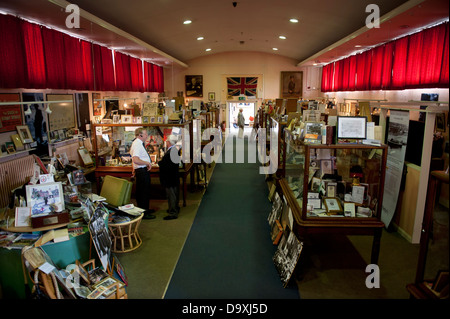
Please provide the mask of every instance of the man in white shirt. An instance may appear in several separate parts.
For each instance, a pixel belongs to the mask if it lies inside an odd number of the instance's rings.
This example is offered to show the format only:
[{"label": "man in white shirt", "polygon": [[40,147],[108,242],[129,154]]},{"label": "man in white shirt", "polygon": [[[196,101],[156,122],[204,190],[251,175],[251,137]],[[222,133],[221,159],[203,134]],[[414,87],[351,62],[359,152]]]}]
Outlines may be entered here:
[{"label": "man in white shirt", "polygon": [[136,196],[137,206],[145,210],[143,219],[154,219],[155,217],[153,209],[149,209],[151,180],[150,173],[152,165],[151,160],[145,148],[144,144],[148,137],[148,131],[144,128],[137,128],[135,131],[135,139],[132,144],[130,150],[136,182]]}]

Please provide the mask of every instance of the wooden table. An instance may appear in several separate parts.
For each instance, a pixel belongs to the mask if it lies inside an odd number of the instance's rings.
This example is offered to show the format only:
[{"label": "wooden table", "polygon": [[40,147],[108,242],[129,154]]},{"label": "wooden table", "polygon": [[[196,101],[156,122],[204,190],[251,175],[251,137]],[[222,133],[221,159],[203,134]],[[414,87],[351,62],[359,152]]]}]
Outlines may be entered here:
[{"label": "wooden table", "polygon": [[[108,175],[120,178],[131,178],[132,174],[132,166],[100,166],[95,169],[95,174],[97,190],[98,194],[101,187],[101,177]],[[180,168],[180,177],[182,180],[183,204],[183,208],[186,206],[187,188],[187,182],[186,184],[187,177],[194,163],[187,163],[184,168]],[[150,172],[151,177],[159,177],[159,167],[153,166]]]}]

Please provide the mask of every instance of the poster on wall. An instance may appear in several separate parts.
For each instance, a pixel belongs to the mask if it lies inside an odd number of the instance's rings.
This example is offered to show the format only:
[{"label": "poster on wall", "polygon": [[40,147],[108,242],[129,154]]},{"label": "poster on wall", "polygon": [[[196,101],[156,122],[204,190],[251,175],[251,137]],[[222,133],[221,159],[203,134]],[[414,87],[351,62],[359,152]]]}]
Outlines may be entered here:
[{"label": "poster on wall", "polygon": [[100,93],[92,93],[93,111],[93,116],[101,116],[102,114],[102,110],[103,106],[102,101],[97,101],[101,99],[101,97]]},{"label": "poster on wall", "polygon": [[203,79],[202,75],[187,75],[185,76],[185,80],[186,96],[189,97],[203,97]]},{"label": "poster on wall", "polygon": [[302,83],[303,73],[300,71],[288,72],[290,71],[281,71],[281,85],[280,92],[281,98],[300,98],[302,94]]},{"label": "poster on wall", "polygon": [[396,209],[399,194],[403,171],[404,161],[406,150],[409,126],[409,111],[399,111],[391,110],[390,112],[389,127],[387,140],[388,144],[388,150],[386,167],[384,191],[383,198],[381,219],[385,225],[386,228],[388,228]]},{"label": "poster on wall", "polygon": [[[22,116],[21,105],[0,105],[0,132],[16,131],[16,125],[22,125]],[[0,93],[0,102],[20,102],[20,95],[17,93]]]},{"label": "poster on wall", "polygon": [[29,127],[32,138],[37,143],[36,150],[37,155],[48,155],[48,138],[47,129],[48,131],[47,122],[47,114],[45,111],[45,104],[38,102],[44,101],[44,97],[43,93],[22,93],[22,100],[25,102],[34,102],[32,103],[24,105],[24,110],[30,110],[29,114],[25,114],[25,124]]},{"label": "poster on wall", "polygon": [[69,102],[57,103],[53,103],[49,104],[51,111],[52,111],[49,115],[49,131],[62,130],[72,128],[76,126],[75,119],[73,98],[73,94],[47,94],[47,101],[71,101]]}]

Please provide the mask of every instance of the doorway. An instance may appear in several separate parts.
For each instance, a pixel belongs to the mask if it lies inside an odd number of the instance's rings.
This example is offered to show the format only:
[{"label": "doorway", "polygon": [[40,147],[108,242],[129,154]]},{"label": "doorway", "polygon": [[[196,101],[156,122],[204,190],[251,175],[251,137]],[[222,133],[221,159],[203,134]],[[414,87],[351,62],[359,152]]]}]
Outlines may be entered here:
[{"label": "doorway", "polygon": [[229,129],[234,128],[234,124],[238,125],[237,124],[237,118],[239,111],[239,109],[243,108],[243,113],[245,120],[245,126],[248,127],[253,127],[253,123],[255,115],[256,103],[257,102],[228,102],[228,111],[229,109],[228,123]]}]

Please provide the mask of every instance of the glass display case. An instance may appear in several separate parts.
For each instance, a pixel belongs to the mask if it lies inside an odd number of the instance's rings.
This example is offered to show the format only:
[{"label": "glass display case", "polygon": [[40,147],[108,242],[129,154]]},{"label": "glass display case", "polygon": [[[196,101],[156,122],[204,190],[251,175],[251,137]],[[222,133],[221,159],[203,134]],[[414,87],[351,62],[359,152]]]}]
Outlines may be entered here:
[{"label": "glass display case", "polygon": [[361,144],[306,144],[286,128],[285,133],[285,160],[284,177],[279,182],[283,193],[289,204],[300,237],[311,231],[336,231],[348,234],[366,234],[375,236],[371,260],[376,261],[378,257],[379,242],[384,224],[380,219],[381,215],[387,153],[387,145],[376,146]]},{"label": "glass display case", "polygon": [[132,142],[135,137],[135,129],[139,127],[146,127],[148,130],[148,139],[145,143],[146,148],[154,165],[151,170],[151,175],[159,175],[158,161],[161,160],[168,147],[166,142],[167,138],[170,134],[181,135],[182,148],[180,168],[180,172],[183,179],[183,197],[185,206],[186,178],[188,173],[192,165],[191,155],[193,150],[193,145],[192,120],[181,124],[164,124],[160,123],[150,124],[93,124],[93,148],[95,155],[95,160],[96,164],[95,175],[97,183],[97,191],[100,191],[101,181],[101,177],[108,175],[124,178],[130,178],[132,174],[132,164],[129,152]]}]

